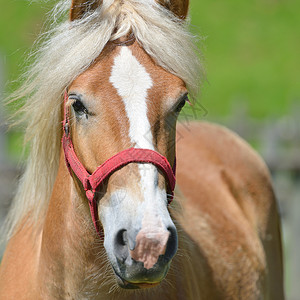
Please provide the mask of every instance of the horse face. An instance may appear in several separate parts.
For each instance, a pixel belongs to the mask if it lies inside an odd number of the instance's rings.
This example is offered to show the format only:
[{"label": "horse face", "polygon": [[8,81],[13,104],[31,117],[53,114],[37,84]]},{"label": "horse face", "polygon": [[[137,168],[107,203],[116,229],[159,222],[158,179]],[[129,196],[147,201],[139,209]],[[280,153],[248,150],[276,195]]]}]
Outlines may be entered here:
[{"label": "horse face", "polygon": [[[158,67],[136,42],[129,46],[117,46],[110,43],[95,63],[75,80],[69,88],[69,99],[73,108],[72,137],[76,153],[83,165],[91,172],[113,155],[125,149],[132,147],[155,150],[165,156],[172,166],[175,159],[175,125],[177,116],[187,97],[185,85],[180,79]],[[154,165],[131,163],[112,174],[103,188],[99,192],[99,215],[105,235],[104,246],[119,283],[123,288],[137,288],[151,286],[158,283],[166,276],[171,260],[177,249],[177,233],[167,208],[166,180]]]}]

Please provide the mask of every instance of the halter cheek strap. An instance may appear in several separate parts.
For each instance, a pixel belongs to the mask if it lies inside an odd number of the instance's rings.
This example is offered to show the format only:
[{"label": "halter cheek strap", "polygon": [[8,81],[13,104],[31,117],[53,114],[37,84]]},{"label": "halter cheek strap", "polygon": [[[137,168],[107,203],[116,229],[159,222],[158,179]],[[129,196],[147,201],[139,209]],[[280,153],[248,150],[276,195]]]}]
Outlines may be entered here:
[{"label": "halter cheek strap", "polygon": [[113,173],[124,166],[130,163],[150,163],[156,166],[162,173],[166,179],[168,188],[167,191],[170,196],[168,202],[169,205],[173,198],[176,179],[175,176],[176,163],[174,162],[173,170],[167,159],[162,155],[155,151],[147,149],[129,148],[118,153],[107,160],[102,164],[91,174],[88,172],[79,160],[74,149],[70,134],[69,113],[69,108],[67,104],[68,98],[67,90],[65,91],[64,100],[64,112],[63,129],[62,145],[64,152],[66,164],[72,176],[72,170],[82,184],[86,194],[89,204],[91,215],[95,229],[102,240],[104,239],[103,231],[99,229],[99,220],[96,196],[96,190],[103,182],[107,178]]}]

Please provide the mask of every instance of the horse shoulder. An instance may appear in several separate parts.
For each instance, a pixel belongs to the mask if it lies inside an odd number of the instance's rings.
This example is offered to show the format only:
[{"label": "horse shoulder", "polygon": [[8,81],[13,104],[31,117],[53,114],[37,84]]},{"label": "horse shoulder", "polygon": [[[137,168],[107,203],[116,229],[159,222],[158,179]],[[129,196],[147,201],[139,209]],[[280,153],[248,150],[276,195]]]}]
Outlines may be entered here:
[{"label": "horse shoulder", "polygon": [[0,299],[39,299],[39,293],[36,286],[36,280],[38,264],[38,245],[40,244],[40,240],[39,236],[35,234],[30,225],[23,223],[9,241],[6,248],[0,267]]},{"label": "horse shoulder", "polygon": [[[180,222],[188,236],[197,244],[207,263],[207,271],[214,270],[215,284],[229,296],[236,296],[245,299],[255,299],[256,294],[272,295],[271,299],[283,299],[282,287],[275,282],[282,282],[282,259],[279,223],[276,203],[268,170],[265,164],[255,151],[244,141],[235,134],[221,126],[203,122],[183,124],[178,125],[178,134],[180,138],[177,143],[178,169],[178,184],[183,197],[181,197],[182,215]],[[278,295],[273,294],[274,289]],[[243,292],[247,294],[234,294]]]}]

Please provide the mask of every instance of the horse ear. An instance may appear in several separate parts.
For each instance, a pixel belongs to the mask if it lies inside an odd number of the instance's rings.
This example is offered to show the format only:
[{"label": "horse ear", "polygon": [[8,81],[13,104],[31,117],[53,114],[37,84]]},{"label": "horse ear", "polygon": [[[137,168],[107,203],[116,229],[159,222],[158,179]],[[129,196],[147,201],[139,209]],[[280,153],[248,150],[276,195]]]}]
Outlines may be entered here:
[{"label": "horse ear", "polygon": [[[95,10],[98,6],[100,6],[103,0],[72,0],[72,4],[70,10],[70,19],[71,21],[82,18],[83,15],[89,11]],[[185,19],[187,15],[188,11],[189,4],[189,0],[157,0],[157,2],[168,9],[180,18]]]},{"label": "horse ear", "polygon": [[157,0],[157,2],[168,9],[176,15],[181,19],[185,19],[187,17],[189,5],[189,0]]},{"label": "horse ear", "polygon": [[70,10],[70,20],[73,21],[77,19],[81,19],[85,13],[95,10],[97,7],[101,5],[102,1],[103,0],[72,0],[72,4]]}]

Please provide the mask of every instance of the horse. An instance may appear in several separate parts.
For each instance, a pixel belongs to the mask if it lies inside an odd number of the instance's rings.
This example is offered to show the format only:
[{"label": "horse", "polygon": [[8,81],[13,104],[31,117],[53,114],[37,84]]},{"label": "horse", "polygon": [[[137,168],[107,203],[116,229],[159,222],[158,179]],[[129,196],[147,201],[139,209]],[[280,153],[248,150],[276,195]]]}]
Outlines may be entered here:
[{"label": "horse", "polygon": [[[182,299],[235,299],[252,300],[265,299],[284,300],[282,251],[279,214],[269,172],[264,162],[248,144],[235,134],[222,126],[207,122],[176,123],[178,116],[185,103],[193,104],[196,99],[203,68],[196,50],[194,38],[188,29],[188,0],[72,0],[68,19],[60,23],[55,21],[42,42],[33,65],[24,76],[24,83],[12,97],[12,101],[25,98],[26,102],[21,111],[23,118],[28,122],[25,138],[30,142],[30,154],[6,223],[7,244],[0,270],[0,299]],[[53,17],[58,21],[68,7],[70,1],[62,1],[54,10]]]}]

